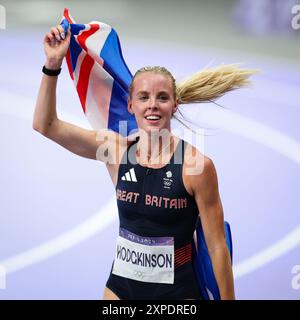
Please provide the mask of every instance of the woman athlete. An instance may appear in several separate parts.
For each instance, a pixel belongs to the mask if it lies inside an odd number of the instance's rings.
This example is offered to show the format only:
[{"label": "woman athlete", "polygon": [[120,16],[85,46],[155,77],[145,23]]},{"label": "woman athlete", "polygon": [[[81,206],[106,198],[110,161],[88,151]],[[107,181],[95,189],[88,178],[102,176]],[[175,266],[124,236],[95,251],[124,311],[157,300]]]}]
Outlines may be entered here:
[{"label": "woman athlete", "polygon": [[138,130],[134,135],[124,137],[113,131],[104,129],[97,131],[84,129],[59,119],[56,112],[56,97],[57,75],[70,44],[70,28],[65,35],[63,28],[59,24],[45,35],[44,42],[46,60],[33,119],[33,128],[40,133],[74,153],[80,156],[101,161],[105,163],[115,188],[119,214],[120,226],[115,255],[110,274],[104,289],[103,299],[201,299],[192,263],[192,243],[196,220],[199,214],[216,280],[219,288],[221,299],[235,299],[233,276],[230,255],[225,241],[223,210],[218,188],[217,174],[213,161],[190,144],[171,133],[171,118],[176,116],[179,104],[214,100],[226,92],[247,85],[247,79],[254,71],[237,68],[231,65],[212,70],[205,70],[192,76],[181,84],[177,85],[171,73],[163,67],[142,67],[134,76],[129,90],[128,101],[128,111],[135,116]]}]

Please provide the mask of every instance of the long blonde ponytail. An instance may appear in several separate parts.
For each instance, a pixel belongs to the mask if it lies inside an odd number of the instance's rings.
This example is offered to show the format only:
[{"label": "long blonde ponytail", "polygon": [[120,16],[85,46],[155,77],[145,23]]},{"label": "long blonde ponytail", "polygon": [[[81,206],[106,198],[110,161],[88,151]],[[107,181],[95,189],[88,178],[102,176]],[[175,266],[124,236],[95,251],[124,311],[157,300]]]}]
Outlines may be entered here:
[{"label": "long blonde ponytail", "polygon": [[184,104],[202,102],[209,102],[217,99],[227,92],[243,87],[249,86],[250,82],[248,78],[252,75],[258,72],[258,70],[250,69],[243,69],[238,67],[239,64],[222,65],[218,67],[214,68],[205,69],[194,74],[187,78],[176,86],[176,94],[180,104]]},{"label": "long blonde ponytail", "polygon": [[258,72],[258,70],[250,69],[243,69],[238,67],[239,63],[234,63],[236,64],[222,65],[218,67],[205,69],[190,76],[180,83],[177,83],[171,72],[164,67],[158,66],[147,66],[140,69],[136,72],[129,87],[129,98],[131,98],[133,87],[133,82],[138,74],[146,72],[156,72],[167,76],[171,78],[173,84],[174,98],[178,99],[179,104],[184,104],[202,102],[209,102],[215,100],[225,94],[225,93],[239,88],[248,86],[250,82],[248,78],[252,75]]}]

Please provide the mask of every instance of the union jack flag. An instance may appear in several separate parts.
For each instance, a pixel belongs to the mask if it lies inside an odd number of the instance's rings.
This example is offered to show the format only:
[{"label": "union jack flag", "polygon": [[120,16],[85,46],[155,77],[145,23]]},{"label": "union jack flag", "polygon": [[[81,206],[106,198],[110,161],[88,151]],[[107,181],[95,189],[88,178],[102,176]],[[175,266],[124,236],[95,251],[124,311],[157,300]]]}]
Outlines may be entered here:
[{"label": "union jack flag", "polygon": [[84,112],[93,129],[108,128],[113,130],[119,133],[119,121],[127,121],[127,134],[137,127],[134,116],[129,113],[127,109],[127,104],[128,88],[132,79],[132,75],[124,60],[118,36],[115,30],[110,26],[104,23],[95,21],[88,24],[76,24],[74,20],[67,9],[65,9],[63,25],[67,26],[66,22],[70,24],[71,30],[71,35],[70,46],[66,56],[67,63],[70,75],[74,83]]}]

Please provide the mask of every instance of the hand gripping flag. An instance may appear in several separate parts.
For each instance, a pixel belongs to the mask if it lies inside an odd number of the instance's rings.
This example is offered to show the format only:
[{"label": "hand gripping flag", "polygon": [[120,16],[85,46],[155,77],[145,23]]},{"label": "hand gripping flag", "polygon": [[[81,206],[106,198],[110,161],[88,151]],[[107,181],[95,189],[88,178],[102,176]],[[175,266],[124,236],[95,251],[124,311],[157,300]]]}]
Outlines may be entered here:
[{"label": "hand gripping flag", "polygon": [[[67,9],[65,9],[63,19],[61,23],[66,32],[70,24],[71,35],[70,46],[66,56],[69,72],[77,91],[83,111],[93,129],[96,130],[103,128],[111,129],[124,135],[131,133],[137,126],[134,116],[129,113],[127,109],[127,103],[128,89],[132,79],[132,75],[124,60],[118,36],[115,30],[110,26],[104,23],[95,21],[88,24],[76,24],[74,20]],[[203,299],[220,299],[219,291],[208,252],[199,216],[196,226],[196,243],[193,241],[193,264],[195,271],[199,288]],[[226,239],[229,251],[232,259],[232,243],[229,223],[225,222]],[[120,132],[119,121],[127,122],[127,130]]]}]

